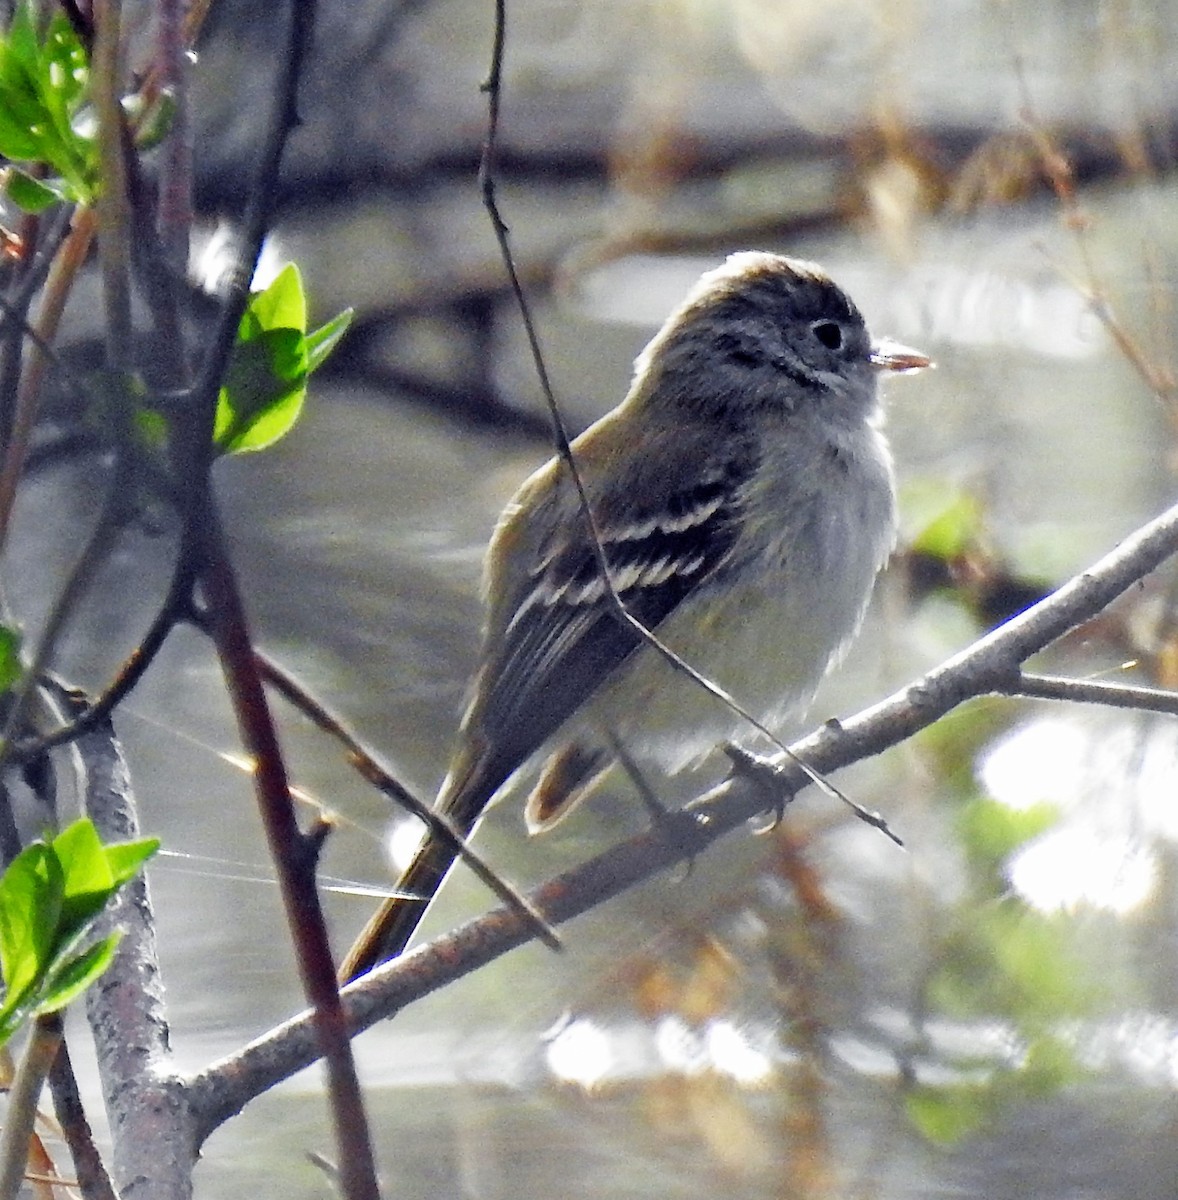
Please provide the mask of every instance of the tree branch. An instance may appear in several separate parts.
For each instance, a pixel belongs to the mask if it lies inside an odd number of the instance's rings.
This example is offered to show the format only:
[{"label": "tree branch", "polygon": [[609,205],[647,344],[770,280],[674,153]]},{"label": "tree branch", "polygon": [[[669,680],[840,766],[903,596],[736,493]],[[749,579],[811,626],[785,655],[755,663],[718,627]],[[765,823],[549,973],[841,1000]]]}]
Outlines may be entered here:
[{"label": "tree branch", "polygon": [[[796,760],[802,756],[812,769],[826,773],[875,755],[906,740],[967,700],[1010,689],[1019,680],[1021,663],[1100,611],[1178,550],[1178,504],[1132,534],[1088,570],[1070,580],[1045,599],[884,700],[843,722],[832,720],[790,747],[790,756],[744,762],[733,777],[660,822],[660,826],[629,839],[528,893],[529,902],[557,926],[672,865],[697,858],[711,843],[773,806],[782,806],[811,780]],[[379,967],[342,991],[345,1018],[353,1035],[532,939],[533,932],[515,912],[500,908]],[[301,1014],[188,1080],[198,1146],[218,1126],[267,1089],[316,1060],[318,1051],[310,1015]]]},{"label": "tree branch", "polygon": [[1178,715],[1178,692],[1157,688],[1119,684],[1101,680],[1081,680],[1020,672],[1017,680],[1001,690],[1006,694],[1012,696],[1098,704],[1106,706],[1147,711],[1170,715]]}]

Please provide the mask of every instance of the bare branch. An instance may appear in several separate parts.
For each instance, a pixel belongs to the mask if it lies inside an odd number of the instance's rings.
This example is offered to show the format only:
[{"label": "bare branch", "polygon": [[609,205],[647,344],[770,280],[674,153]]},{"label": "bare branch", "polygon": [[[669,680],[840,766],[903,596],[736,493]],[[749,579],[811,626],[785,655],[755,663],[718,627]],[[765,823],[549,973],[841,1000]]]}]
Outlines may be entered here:
[{"label": "bare branch", "polygon": [[[711,843],[765,811],[768,803],[782,806],[810,781],[796,760],[801,755],[815,770],[827,773],[875,755],[907,739],[965,701],[1017,686],[1021,663],[1100,611],[1178,550],[1178,504],[1131,535],[1087,571],[1074,577],[1045,599],[889,697],[844,722],[832,720],[790,747],[790,756],[762,762],[757,778],[747,769],[661,821],[658,828],[635,836],[529,893],[528,900],[557,926],[675,864],[698,857]],[[379,967],[344,989],[342,999],[350,1030],[354,1035],[428,994],[476,970],[532,938],[530,927],[513,911],[499,909]],[[303,1013],[190,1079],[192,1114],[199,1144],[220,1124],[268,1088],[316,1060],[318,1052],[310,1017]]]},{"label": "bare branch", "polygon": [[[152,907],[145,877],[140,875],[121,888],[100,920],[103,935],[116,928],[124,931],[111,967],[86,994],[87,1015],[93,1036],[107,1109],[114,1130],[114,1172],[121,1188],[131,1181],[150,1181],[149,1193],[182,1198],[191,1194],[191,1172],[195,1161],[180,1084],[171,1067],[168,1029]],[[86,809],[104,842],[136,839],[140,832],[127,764],[108,724],[79,738],[77,746],[84,768]],[[65,700],[76,707],[80,696],[69,694]]]},{"label": "bare branch", "polygon": [[1002,690],[1006,695],[1096,704],[1112,707],[1142,710],[1178,716],[1178,692],[1157,688],[1119,684],[1101,680],[1082,680],[1020,672],[1018,679]]}]

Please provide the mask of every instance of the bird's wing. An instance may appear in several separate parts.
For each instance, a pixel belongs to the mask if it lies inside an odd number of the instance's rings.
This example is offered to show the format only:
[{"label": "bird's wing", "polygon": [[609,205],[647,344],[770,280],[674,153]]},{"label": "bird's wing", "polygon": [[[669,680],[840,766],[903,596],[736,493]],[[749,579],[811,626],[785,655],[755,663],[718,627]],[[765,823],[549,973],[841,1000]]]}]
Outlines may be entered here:
[{"label": "bird's wing", "polygon": [[[493,629],[464,728],[466,747],[465,780],[454,785],[479,809],[502,782],[577,709],[640,644],[641,635],[621,620],[612,607],[581,514],[575,509],[573,519],[558,524],[553,534],[537,548],[532,568]],[[754,464],[735,457],[713,462],[676,488],[656,487],[658,507],[628,504],[624,519],[604,512],[597,514],[598,530],[614,587],[629,612],[649,629],[655,629],[695,590],[716,579],[729,562],[740,531],[740,490]]]}]

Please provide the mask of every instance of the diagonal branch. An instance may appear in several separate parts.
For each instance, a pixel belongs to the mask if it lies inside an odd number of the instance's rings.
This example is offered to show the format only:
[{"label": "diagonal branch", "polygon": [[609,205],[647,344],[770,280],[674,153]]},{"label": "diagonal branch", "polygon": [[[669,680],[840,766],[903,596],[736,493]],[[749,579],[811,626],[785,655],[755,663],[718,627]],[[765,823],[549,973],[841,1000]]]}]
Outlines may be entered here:
[{"label": "diagonal branch", "polygon": [[[1132,534],[1085,572],[1068,581],[1048,597],[887,698],[844,722],[831,721],[790,747],[791,756],[743,764],[732,778],[666,818],[659,828],[633,837],[531,892],[528,899],[554,926],[570,920],[672,865],[695,858],[716,839],[740,827],[769,807],[786,803],[810,781],[794,756],[802,756],[813,769],[826,773],[878,754],[908,739],[965,701],[1008,689],[1017,682],[1023,662],[1099,612],[1178,550],[1178,508],[1177,504]],[[353,1035],[532,939],[533,931],[515,912],[500,908],[377,968],[344,990],[341,1000]],[[319,1052],[310,1015],[301,1014],[188,1080],[197,1144],[257,1095],[316,1060]]]}]

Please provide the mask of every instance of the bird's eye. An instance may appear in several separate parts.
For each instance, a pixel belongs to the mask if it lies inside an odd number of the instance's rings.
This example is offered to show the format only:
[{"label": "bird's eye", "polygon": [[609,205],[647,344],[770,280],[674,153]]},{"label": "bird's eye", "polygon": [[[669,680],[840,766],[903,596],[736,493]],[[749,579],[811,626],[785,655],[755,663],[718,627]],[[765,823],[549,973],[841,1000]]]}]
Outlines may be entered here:
[{"label": "bird's eye", "polygon": [[843,332],[841,327],[837,322],[828,320],[820,320],[813,323],[811,327],[814,334],[822,345],[831,350],[839,350],[843,344]]}]

